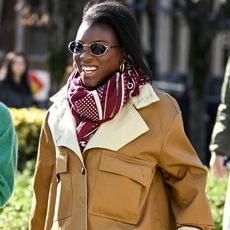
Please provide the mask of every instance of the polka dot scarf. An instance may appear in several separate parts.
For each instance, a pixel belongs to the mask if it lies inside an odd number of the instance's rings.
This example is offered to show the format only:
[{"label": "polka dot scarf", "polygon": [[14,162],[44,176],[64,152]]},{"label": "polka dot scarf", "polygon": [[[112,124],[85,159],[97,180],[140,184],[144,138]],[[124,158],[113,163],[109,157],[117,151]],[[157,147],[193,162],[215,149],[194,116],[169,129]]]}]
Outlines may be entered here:
[{"label": "polka dot scarf", "polygon": [[130,97],[135,96],[139,94],[139,87],[144,84],[148,83],[149,81],[141,76],[140,72],[135,69],[133,65],[127,63],[125,71],[121,73],[119,72],[115,73],[105,84],[93,90],[87,89],[83,84],[80,78],[80,74],[78,71],[74,71],[69,78],[68,82],[68,86],[67,99],[73,116],[76,122],[76,132],[80,147],[82,152],[90,138],[96,131],[101,124],[111,119],[118,113],[128,100]]}]

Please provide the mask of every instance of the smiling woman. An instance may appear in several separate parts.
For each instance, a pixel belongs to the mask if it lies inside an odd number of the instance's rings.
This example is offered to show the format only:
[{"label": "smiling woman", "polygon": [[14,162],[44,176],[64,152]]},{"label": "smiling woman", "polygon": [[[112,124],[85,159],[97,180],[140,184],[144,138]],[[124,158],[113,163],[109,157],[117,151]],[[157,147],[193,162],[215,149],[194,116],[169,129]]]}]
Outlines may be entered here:
[{"label": "smiling woman", "polygon": [[143,59],[141,48],[140,36],[135,18],[127,7],[115,1],[105,1],[101,3],[89,2],[84,9],[82,23],[78,29],[75,41],[70,42],[68,46],[73,55],[73,62],[74,70],[69,77],[67,84],[59,93],[52,98],[53,103],[44,122],[41,134],[35,175],[34,194],[30,222],[30,230],[39,229],[122,230],[150,230],[201,229],[210,230],[214,229],[210,210],[205,193],[206,171],[186,136],[183,127],[180,109],[174,98],[157,89],[153,89],[150,83],[151,74]]},{"label": "smiling woman", "polygon": [[83,22],[80,26],[76,38],[76,42],[75,46],[73,50],[73,57],[75,65],[79,71],[81,79],[85,86],[91,88],[97,87],[102,84],[113,74],[119,70],[119,66],[124,60],[124,52],[122,48],[120,48],[118,39],[113,29],[109,25],[105,24],[91,24],[87,22]]}]

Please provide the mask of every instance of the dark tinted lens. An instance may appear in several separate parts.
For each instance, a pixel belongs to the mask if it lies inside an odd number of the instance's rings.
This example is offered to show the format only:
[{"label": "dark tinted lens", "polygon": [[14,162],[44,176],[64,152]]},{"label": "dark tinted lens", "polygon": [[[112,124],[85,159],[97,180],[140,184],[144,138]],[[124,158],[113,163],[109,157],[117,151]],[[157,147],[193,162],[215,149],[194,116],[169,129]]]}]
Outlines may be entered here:
[{"label": "dark tinted lens", "polygon": [[104,45],[100,43],[94,43],[90,45],[90,49],[91,53],[93,53],[95,55],[101,55],[105,53],[107,49],[108,48]]},{"label": "dark tinted lens", "polygon": [[83,49],[83,45],[79,42],[74,42],[70,43],[69,47],[70,51],[76,54],[78,54],[82,53]]}]

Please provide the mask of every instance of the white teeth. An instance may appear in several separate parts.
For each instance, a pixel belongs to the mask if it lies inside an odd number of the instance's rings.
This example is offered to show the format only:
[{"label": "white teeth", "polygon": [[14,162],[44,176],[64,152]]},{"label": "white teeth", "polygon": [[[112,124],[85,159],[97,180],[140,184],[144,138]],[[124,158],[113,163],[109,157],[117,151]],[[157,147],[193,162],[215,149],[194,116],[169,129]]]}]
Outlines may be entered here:
[{"label": "white teeth", "polygon": [[82,66],[82,70],[85,72],[91,72],[97,70],[97,67],[93,66]]}]

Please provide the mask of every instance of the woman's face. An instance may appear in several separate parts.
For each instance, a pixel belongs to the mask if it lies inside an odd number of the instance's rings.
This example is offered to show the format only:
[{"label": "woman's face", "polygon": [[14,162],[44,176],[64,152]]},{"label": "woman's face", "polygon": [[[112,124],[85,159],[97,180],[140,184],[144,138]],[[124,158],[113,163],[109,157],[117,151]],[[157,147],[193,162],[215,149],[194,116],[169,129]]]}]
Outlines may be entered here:
[{"label": "woman's face", "polygon": [[[73,58],[80,72],[81,79],[86,87],[92,88],[100,86],[103,82],[113,74],[119,70],[119,65],[123,62],[124,54],[123,50],[119,47],[109,48],[107,52],[106,52],[101,56],[96,56],[89,52],[89,46],[84,46],[84,52],[80,54],[74,54]],[[77,33],[76,40],[81,42],[83,44],[91,44],[94,42],[102,42],[102,43],[110,46],[119,45],[118,39],[115,33],[112,28],[108,25],[104,24],[96,24],[90,25],[84,22],[80,26]]]},{"label": "woman's face", "polygon": [[26,64],[24,58],[25,57],[19,56],[15,56],[12,61],[12,63],[11,67],[13,75],[19,77],[23,75],[26,69]]}]

